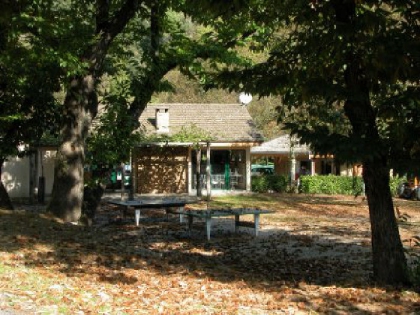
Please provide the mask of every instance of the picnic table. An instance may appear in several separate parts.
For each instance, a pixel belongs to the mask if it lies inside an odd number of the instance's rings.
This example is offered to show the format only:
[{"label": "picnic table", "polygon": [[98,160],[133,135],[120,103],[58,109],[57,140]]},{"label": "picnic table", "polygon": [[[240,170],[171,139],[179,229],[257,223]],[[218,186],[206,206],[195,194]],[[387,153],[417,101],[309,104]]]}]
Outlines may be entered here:
[{"label": "picnic table", "polygon": [[158,209],[165,209],[166,216],[167,214],[175,212],[170,208],[178,208],[178,211],[184,211],[185,204],[190,204],[198,202],[196,201],[198,200],[181,199],[165,199],[146,200],[141,199],[133,200],[109,200],[108,203],[110,204],[119,206],[123,208],[123,215],[126,216],[129,208],[134,208],[135,212],[135,222],[138,227],[141,216],[141,209],[147,208]]},{"label": "picnic table", "polygon": [[[258,236],[259,228],[260,215],[263,214],[273,213],[275,211],[257,209],[253,208],[238,208],[234,209],[225,209],[203,210],[179,210],[173,212],[180,215],[181,222],[182,220],[182,216],[188,216],[188,229],[190,234],[194,218],[202,219],[205,220],[205,228],[207,236],[207,240],[210,240],[211,234],[211,224],[212,218],[229,217],[231,216],[235,218],[235,231],[236,233],[240,226],[244,227],[253,228],[254,230],[255,236]],[[253,215],[254,219],[253,222],[240,221],[240,216],[244,215]]]}]

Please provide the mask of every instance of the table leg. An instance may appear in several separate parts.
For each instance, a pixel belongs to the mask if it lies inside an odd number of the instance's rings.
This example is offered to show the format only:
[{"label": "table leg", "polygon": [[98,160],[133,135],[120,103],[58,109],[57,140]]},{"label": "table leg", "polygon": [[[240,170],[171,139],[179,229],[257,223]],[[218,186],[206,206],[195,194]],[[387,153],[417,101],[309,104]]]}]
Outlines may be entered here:
[{"label": "table leg", "polygon": [[255,236],[258,236],[259,229],[259,225],[260,215],[259,213],[255,213],[254,216],[254,222]]},{"label": "table leg", "polygon": [[210,240],[211,232],[211,217],[207,217],[206,220],[206,226],[207,240]]},{"label": "table leg", "polygon": [[188,217],[188,228],[189,236],[191,236],[191,233],[193,221],[193,217],[194,216],[190,215]]},{"label": "table leg", "polygon": [[140,209],[135,209],[135,221],[137,227],[139,224],[141,214]]},{"label": "table leg", "polygon": [[[184,221],[184,215],[183,213],[179,213],[179,217],[180,223],[183,223]],[[184,211],[184,207],[179,207],[179,211],[182,212]]]},{"label": "table leg", "polygon": [[122,217],[125,219],[127,215],[129,208],[129,206],[123,206],[121,207],[120,208],[120,214],[122,209]]},{"label": "table leg", "polygon": [[235,233],[238,232],[239,228],[240,216],[237,214],[235,214]]}]

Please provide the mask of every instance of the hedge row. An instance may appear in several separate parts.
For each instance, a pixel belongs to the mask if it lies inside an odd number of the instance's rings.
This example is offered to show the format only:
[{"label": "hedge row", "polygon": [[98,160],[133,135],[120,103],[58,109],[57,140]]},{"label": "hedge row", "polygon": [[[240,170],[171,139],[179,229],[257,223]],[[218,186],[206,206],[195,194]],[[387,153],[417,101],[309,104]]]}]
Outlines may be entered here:
[{"label": "hedge row", "polygon": [[[359,195],[363,193],[363,183],[361,177],[326,175],[316,175],[314,176],[301,176],[300,178],[299,191],[303,193],[316,194],[334,194],[355,195]],[[265,175],[267,176],[252,177],[252,191],[263,193],[271,191],[274,192],[284,192],[289,189],[288,180],[285,176],[275,175]],[[396,196],[397,194],[398,186],[407,179],[400,177],[392,177],[390,183],[390,188],[392,193]]]},{"label": "hedge row", "polygon": [[301,176],[300,181],[300,191],[304,193],[315,194],[335,194],[354,195],[358,195],[363,192],[363,188],[362,181],[361,177],[342,176],[326,175],[327,176],[319,175],[314,176]]}]

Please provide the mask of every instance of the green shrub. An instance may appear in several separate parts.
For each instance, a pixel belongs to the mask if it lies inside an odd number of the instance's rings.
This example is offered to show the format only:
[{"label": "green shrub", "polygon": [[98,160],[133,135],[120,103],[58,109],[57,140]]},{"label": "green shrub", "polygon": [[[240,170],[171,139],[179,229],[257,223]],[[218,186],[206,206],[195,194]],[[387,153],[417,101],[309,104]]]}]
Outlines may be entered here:
[{"label": "green shrub", "polygon": [[287,185],[287,179],[285,176],[277,175],[266,175],[262,176],[253,176],[251,182],[252,191],[256,192],[263,193],[271,191],[276,192],[282,192],[286,191]]},{"label": "green shrub", "polygon": [[251,188],[253,192],[264,193],[268,191],[268,184],[266,178],[266,176],[253,176],[251,180]]},{"label": "green shrub", "polygon": [[[363,194],[363,182],[361,177],[326,175],[313,175],[315,176],[306,175],[300,177],[300,182],[299,191],[303,193],[316,194],[330,194],[359,195]],[[266,175],[264,176],[253,176],[251,181],[252,191],[261,193],[265,193],[270,191],[277,192],[286,192],[288,185],[287,177],[280,175]],[[406,181],[406,177],[392,177],[390,180],[390,189],[393,196],[397,196],[399,186],[402,182]]]},{"label": "green shrub", "polygon": [[[363,182],[361,177],[342,176],[328,175],[316,175],[314,176],[301,176],[300,181],[300,192],[314,194],[334,194],[355,195],[359,195],[363,193]],[[392,195],[396,196],[398,192],[398,188],[400,184],[406,180],[404,177],[392,177],[390,180],[390,187]]]},{"label": "green shrub", "polygon": [[328,175],[317,175],[313,176],[301,176],[300,181],[300,191],[304,193],[317,194],[337,194],[354,195],[358,195],[362,193],[362,179],[358,177],[340,176]]},{"label": "green shrub", "polygon": [[394,197],[398,196],[398,189],[401,183],[408,181],[406,177],[402,177],[396,176],[397,177],[392,177],[390,180],[390,185],[391,193]]},{"label": "green shrub", "polygon": [[269,189],[274,191],[275,192],[285,192],[287,188],[288,182],[287,178],[285,176],[275,175],[269,175],[271,176],[267,176],[267,178],[269,185]]}]

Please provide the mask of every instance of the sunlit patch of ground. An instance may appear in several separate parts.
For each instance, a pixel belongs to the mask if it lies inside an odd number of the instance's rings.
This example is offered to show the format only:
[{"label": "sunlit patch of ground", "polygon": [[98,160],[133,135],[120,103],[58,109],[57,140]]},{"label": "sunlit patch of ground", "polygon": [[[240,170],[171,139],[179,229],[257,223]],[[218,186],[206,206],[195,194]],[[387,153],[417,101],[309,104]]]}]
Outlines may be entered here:
[{"label": "sunlit patch of ground", "polygon": [[[273,214],[261,215],[261,234],[256,238],[250,229],[242,228],[235,234],[232,219],[215,220],[210,241],[206,240],[203,222],[196,222],[190,235],[175,215],[166,223],[163,212],[155,211],[146,212],[140,226],[135,226],[133,217],[121,218],[120,212],[104,203],[93,226],[85,227],[63,224],[37,209],[22,207],[23,211],[0,211],[0,308],[30,314],[37,312],[51,314],[307,314],[413,314],[420,313],[420,297],[413,288],[381,288],[372,283],[370,233],[367,203],[359,198],[348,197],[280,194],[217,198],[210,206],[246,206],[274,210]],[[413,236],[420,233],[420,201],[395,200],[400,212],[407,215],[400,224],[400,233],[405,245],[413,249]],[[190,207],[206,208],[208,204],[204,203]]]}]

